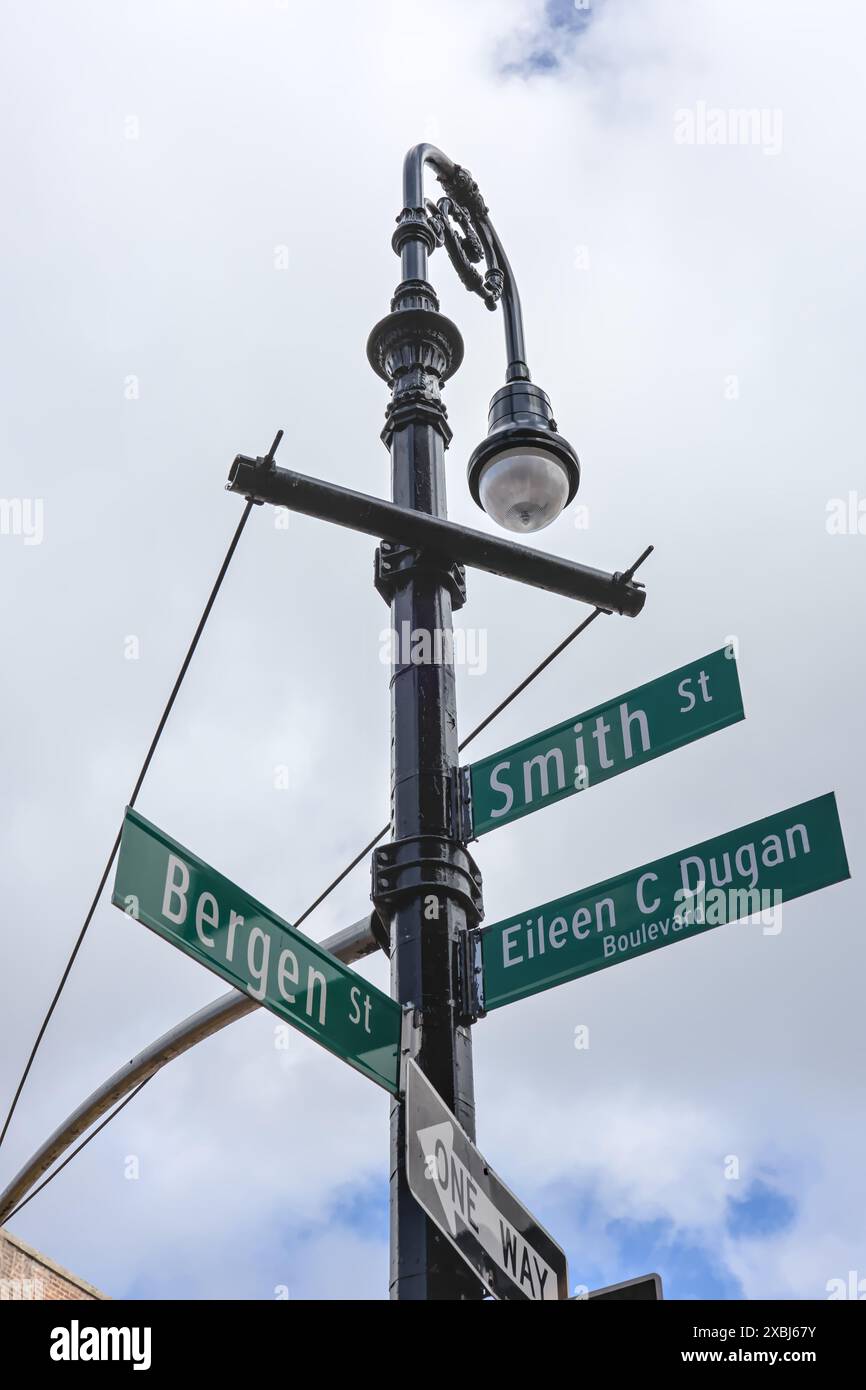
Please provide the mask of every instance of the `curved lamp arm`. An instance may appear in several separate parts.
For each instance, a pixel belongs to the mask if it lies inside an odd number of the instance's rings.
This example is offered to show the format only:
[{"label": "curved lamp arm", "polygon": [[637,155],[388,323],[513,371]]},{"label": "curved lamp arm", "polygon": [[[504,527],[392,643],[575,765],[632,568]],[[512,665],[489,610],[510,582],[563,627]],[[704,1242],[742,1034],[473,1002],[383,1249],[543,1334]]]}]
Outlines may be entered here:
[{"label": "curved lamp arm", "polygon": [[[482,297],[489,308],[494,309],[501,297],[505,330],[507,361],[506,382],[531,380],[526,357],[521,304],[513,273],[477,184],[467,170],[456,164],[434,145],[422,143],[411,148],[405,158],[403,172],[404,208],[424,217],[435,238],[433,245],[443,243],[463,283]],[[405,234],[401,241],[401,259],[404,280],[426,280],[428,251],[432,245],[419,226],[418,235]],[[424,167],[429,164],[433,168],[445,194],[435,205],[424,198]],[[483,257],[486,263],[486,274],[482,277],[473,265]],[[462,236],[453,229],[452,221],[458,223]]]}]

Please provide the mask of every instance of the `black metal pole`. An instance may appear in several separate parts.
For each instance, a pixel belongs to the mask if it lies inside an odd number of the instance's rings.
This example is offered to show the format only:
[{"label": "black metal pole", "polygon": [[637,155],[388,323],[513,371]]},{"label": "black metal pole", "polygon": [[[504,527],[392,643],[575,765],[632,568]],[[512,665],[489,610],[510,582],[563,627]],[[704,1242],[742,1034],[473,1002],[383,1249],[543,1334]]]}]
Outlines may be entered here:
[{"label": "black metal pole", "polygon": [[[427,274],[429,252],[444,244],[462,282],[492,309],[502,299],[507,354],[506,385],[493,397],[489,434],[469,460],[470,489],[478,500],[479,472],[511,441],[555,458],[567,475],[569,500],[580,481],[578,458],[555,424],[547,395],[532,385],[526,361],[521,307],[513,274],[474,179],[433,145],[410,149],[404,164],[404,203],[392,241],[403,271],[388,314],[371,332],[367,359],[393,389],[382,437],[392,456],[392,503],[274,466],[277,437],[266,459],[236,456],[227,487],[254,502],[266,501],[380,537],[374,585],[390,606],[394,648],[391,683],[392,744],[391,843],[374,851],[372,866],[373,935],[390,952],[393,996],[413,1019],[411,1055],[470,1138],[475,1139],[474,1092],[470,1027],[484,1007],[477,998],[479,967],[471,945],[483,913],[480,873],[467,850],[459,767],[452,614],[465,601],[464,563],[593,604],[598,611],[638,615],[646,597],[633,575],[645,554],[624,574],[608,574],[447,522],[444,456],[451,437],[440,390],[462,361],[463,343],[457,327],[443,315]],[[414,1200],[407,1181],[407,1115],[400,1096],[392,1105],[390,1178],[391,1298],[403,1300],[479,1300],[485,1295],[480,1281]],[[436,205],[424,201],[423,172],[429,163],[446,192]],[[418,636],[425,638],[427,657],[419,657]],[[483,277],[474,266],[483,258],[487,264]]]},{"label": "black metal pole", "polygon": [[[373,899],[390,931],[393,997],[420,1010],[421,1030],[418,1064],[470,1135],[475,1136],[471,1039],[464,1004],[465,978],[461,970],[469,927],[481,919],[480,881],[462,840],[458,791],[458,744],[453,661],[416,665],[398,643],[392,669],[392,843],[373,856]],[[399,254],[410,235],[414,276],[398,286],[390,316],[374,329],[371,344],[393,388],[383,438],[391,452],[393,501],[396,505],[443,518],[446,513],[444,452],[451,435],[439,390],[462,356],[462,343],[456,327],[442,315],[432,287],[426,282],[426,253],[433,243],[425,221],[411,208],[402,213],[394,243]],[[390,1204],[391,1244],[390,1294],[396,1300],[480,1299],[482,1287],[447,1240],[433,1227],[407,1188],[405,1106],[398,1100],[392,1105]],[[461,577],[447,557],[402,549],[399,566],[377,567],[377,589],[390,600],[392,631],[450,634],[453,601],[461,602]],[[440,655],[452,650],[443,635]]]}]

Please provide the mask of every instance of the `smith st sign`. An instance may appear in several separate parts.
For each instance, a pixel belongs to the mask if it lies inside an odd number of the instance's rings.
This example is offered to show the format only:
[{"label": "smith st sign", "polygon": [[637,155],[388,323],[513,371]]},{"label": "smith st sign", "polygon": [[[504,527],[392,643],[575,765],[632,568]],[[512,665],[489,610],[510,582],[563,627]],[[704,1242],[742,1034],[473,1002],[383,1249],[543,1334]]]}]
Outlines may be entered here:
[{"label": "smith st sign", "polygon": [[465,772],[473,835],[478,836],[627,771],[745,718],[736,661],[730,648],[724,648],[529,738],[468,767]]}]

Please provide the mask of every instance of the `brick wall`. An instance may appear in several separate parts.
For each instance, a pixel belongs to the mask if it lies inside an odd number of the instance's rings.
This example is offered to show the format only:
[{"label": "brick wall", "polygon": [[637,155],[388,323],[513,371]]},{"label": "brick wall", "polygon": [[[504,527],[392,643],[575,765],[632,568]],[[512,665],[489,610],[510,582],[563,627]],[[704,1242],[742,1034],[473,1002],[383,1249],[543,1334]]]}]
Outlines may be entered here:
[{"label": "brick wall", "polygon": [[0,1229],[0,1300],[101,1300],[109,1297],[90,1284],[64,1269],[8,1232]]}]

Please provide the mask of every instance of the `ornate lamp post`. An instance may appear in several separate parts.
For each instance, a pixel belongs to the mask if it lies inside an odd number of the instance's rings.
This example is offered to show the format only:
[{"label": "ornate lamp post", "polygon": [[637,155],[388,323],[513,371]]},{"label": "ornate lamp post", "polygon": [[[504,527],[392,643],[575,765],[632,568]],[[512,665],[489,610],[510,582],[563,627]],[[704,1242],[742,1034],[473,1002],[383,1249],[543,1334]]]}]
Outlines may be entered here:
[{"label": "ornate lamp post", "polygon": [[[441,518],[446,517],[445,451],[452,438],[440,389],[461,363],[464,348],[458,329],[441,311],[428,277],[428,256],[443,243],[463,283],[492,309],[502,303],[507,347],[506,384],[492,397],[489,433],[468,461],[471,495],[494,519],[510,530],[534,531],[552,522],[578,489],[579,463],[572,447],[558,434],[546,394],[531,383],[525,353],[521,309],[514,278],[475,181],[434,146],[418,145],[407,154],[404,167],[404,202],[392,243],[401,258],[402,276],[388,316],[375,326],[368,343],[369,361],[392,388],[383,438],[391,453],[393,503]],[[471,1137],[476,1137],[470,1024],[475,1020],[469,931],[482,919],[481,875],[466,848],[461,817],[454,663],[414,664],[398,648],[392,671],[392,843],[374,857],[373,901],[390,934],[393,994],[402,1004],[415,1006],[422,1025],[416,1060]],[[429,1221],[409,1191],[405,1171],[405,1106],[397,1099],[391,1114],[391,1296],[400,1299],[479,1299],[482,1288],[455,1251]],[[451,633],[452,613],[465,602],[465,572],[444,552],[384,543],[377,553],[377,589],[390,602],[392,631]],[[424,199],[423,172],[431,165],[446,194],[435,204]]]},{"label": "ornate lamp post", "polygon": [[[237,455],[229,475],[228,490],[377,536],[375,587],[390,606],[392,630],[428,633],[435,658],[420,665],[396,643],[391,682],[392,745],[391,842],[372,856],[372,894],[378,938],[391,957],[393,995],[403,1006],[407,1049],[470,1137],[475,1137],[471,1026],[483,1012],[476,928],[483,915],[481,876],[466,846],[470,831],[460,787],[451,617],[466,599],[464,564],[578,599],[606,611],[637,616],[646,596],[630,574],[609,574],[447,521],[444,454],[452,438],[440,392],[463,358],[463,342],[457,327],[443,314],[428,275],[428,256],[443,244],[464,285],[503,312],[507,357],[505,382],[491,401],[488,434],[468,460],[468,481],[474,499],[507,530],[530,533],[552,523],[578,490],[579,466],[575,451],[559,433],[546,394],[531,382],[526,360],[521,310],[515,279],[472,176],[430,144],[411,149],[404,163],[404,203],[392,241],[403,271],[388,314],[369,334],[368,361],[392,390],[382,436],[392,460],[392,502],[275,466],[274,447],[263,459]],[[484,1292],[477,1278],[428,1219],[408,1188],[406,1114],[402,1090],[391,1110],[391,1297],[398,1299],[479,1299]],[[423,196],[425,166],[433,167],[445,193],[434,205]]]}]

